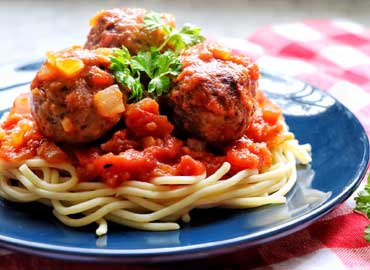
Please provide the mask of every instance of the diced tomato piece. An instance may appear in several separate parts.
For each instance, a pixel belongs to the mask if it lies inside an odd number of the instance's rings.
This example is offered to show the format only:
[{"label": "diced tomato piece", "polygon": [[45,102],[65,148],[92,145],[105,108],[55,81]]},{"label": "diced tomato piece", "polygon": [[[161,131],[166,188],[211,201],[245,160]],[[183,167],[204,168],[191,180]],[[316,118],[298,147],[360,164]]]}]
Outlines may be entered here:
[{"label": "diced tomato piece", "polygon": [[129,130],[137,137],[145,137],[150,136],[159,137],[163,137],[170,134],[173,131],[174,127],[168,120],[166,116],[159,115],[159,107],[157,102],[151,99],[147,98],[136,103],[129,105],[125,114],[125,122]]},{"label": "diced tomato piece", "polygon": [[158,145],[151,146],[146,148],[145,149],[144,151],[152,154],[158,161],[171,163],[180,153],[182,148],[182,141],[179,140],[174,137],[170,136],[168,136],[162,140],[162,144]]},{"label": "diced tomato piece", "polygon": [[92,66],[90,69],[89,74],[90,74],[89,79],[89,84],[94,87],[98,88],[102,88],[107,87],[113,85],[114,81],[114,77],[109,73],[103,70],[96,66]]},{"label": "diced tomato piece", "polygon": [[74,152],[80,164],[85,164],[94,162],[99,156],[99,149],[95,147],[91,147],[87,148],[82,148],[75,151]]},{"label": "diced tomato piece", "polygon": [[[187,146],[182,146],[182,154],[186,154],[191,156],[192,158],[200,161],[205,165],[207,173],[207,175],[210,175],[217,171],[220,167],[226,160],[226,158],[224,155],[220,156],[214,155],[213,153],[205,151],[205,146],[202,146],[192,145],[194,143],[190,141],[190,145],[189,144],[189,140],[188,139]],[[188,146],[193,146],[197,147],[195,149]]]},{"label": "diced tomato piece", "polygon": [[259,157],[248,149],[232,149],[227,152],[227,161],[233,166],[238,168],[247,169],[255,169],[259,167]]},{"label": "diced tomato piece", "polygon": [[145,98],[140,101],[136,103],[132,104],[132,107],[137,107],[144,111],[152,113],[156,115],[158,115],[160,114],[159,109],[159,104],[154,100],[150,98]]},{"label": "diced tomato piece", "polygon": [[206,165],[207,175],[210,175],[216,172],[222,165],[226,160],[226,157],[224,156],[218,156],[208,155],[204,159],[200,160]]},{"label": "diced tomato piece", "polygon": [[226,159],[232,166],[234,170],[247,169],[259,169],[260,171],[266,168],[271,166],[272,162],[272,155],[265,143],[257,143],[245,138],[242,138],[236,143],[234,147],[227,151]]},{"label": "diced tomato piece", "polygon": [[123,152],[129,149],[134,149],[139,148],[139,142],[135,141],[136,140],[129,139],[126,128],[118,131],[114,133],[111,139],[110,139],[106,142],[102,144],[101,145],[101,149],[106,153],[111,152],[115,154],[120,154],[118,153]]},{"label": "diced tomato piece", "polygon": [[66,162],[70,161],[66,153],[62,151],[62,149],[52,142],[46,141],[45,141],[38,147],[37,151],[37,155],[41,157],[47,161],[48,162],[56,164],[57,163]]},{"label": "diced tomato piece", "polygon": [[251,122],[246,132],[247,137],[251,139],[256,142],[265,142],[270,145],[272,145],[277,135],[282,132],[283,128],[282,124],[278,121],[282,114],[281,109],[267,98],[264,95],[261,91],[257,91],[257,101],[259,106],[257,106],[255,111]]},{"label": "diced tomato piece", "polygon": [[143,148],[147,148],[149,147],[163,145],[163,139],[159,138],[156,138],[152,136],[148,136],[143,138],[142,137],[141,144]]},{"label": "diced tomato piece", "polygon": [[99,157],[97,161],[98,169],[101,170],[112,168],[118,169],[122,171],[137,171],[140,167],[140,169],[147,168],[153,168],[154,159],[148,155],[147,155],[141,151],[139,151],[132,149],[130,149],[118,155],[116,155],[109,153]]},{"label": "diced tomato piece", "polygon": [[176,165],[169,165],[165,163],[157,162],[156,168],[153,171],[153,175],[154,177],[168,175],[176,175]]},{"label": "diced tomato piece", "polygon": [[33,120],[30,111],[29,98],[29,94],[22,94],[17,97],[7,118],[2,122],[0,127],[1,131],[0,150],[0,159],[15,162],[20,162],[33,157],[36,155],[36,150],[45,139],[37,129],[36,124]]},{"label": "diced tomato piece", "polygon": [[188,155],[184,155],[186,156],[182,156],[180,161],[176,168],[176,175],[189,176],[195,176],[203,174],[206,170],[206,169],[205,165],[201,162],[194,159],[190,156]]},{"label": "diced tomato piece", "polygon": [[99,172],[103,181],[113,187],[119,186],[123,181],[130,180],[148,180],[152,171],[156,166],[156,162],[153,156],[145,152],[139,151],[132,149],[130,149],[117,155],[110,153],[104,155],[99,157],[95,162],[97,169]]},{"label": "diced tomato piece", "polygon": [[256,142],[265,142],[269,144],[269,143],[273,141],[276,137],[283,129],[283,128],[282,124],[278,122],[274,124],[270,124],[269,122],[265,121],[262,114],[261,109],[257,109],[254,114],[254,116],[246,132],[247,137],[251,139]]},{"label": "diced tomato piece", "polygon": [[99,157],[99,153],[98,148],[94,147],[91,148],[79,149],[75,151],[74,152],[78,160],[77,173],[80,182],[81,181],[90,181],[94,179],[98,178],[99,174],[98,170],[97,170],[95,162]]},{"label": "diced tomato piece", "polygon": [[265,105],[262,110],[263,119],[267,122],[272,125],[276,124],[278,120],[281,115],[281,110],[277,105],[272,103],[269,103]]}]

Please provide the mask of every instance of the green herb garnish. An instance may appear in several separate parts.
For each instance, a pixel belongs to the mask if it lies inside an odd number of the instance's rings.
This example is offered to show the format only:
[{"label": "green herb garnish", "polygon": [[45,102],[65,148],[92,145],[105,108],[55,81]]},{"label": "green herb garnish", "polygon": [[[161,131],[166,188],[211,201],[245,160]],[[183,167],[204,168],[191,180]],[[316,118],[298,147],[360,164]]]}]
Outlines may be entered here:
[{"label": "green herb garnish", "polygon": [[[365,186],[363,191],[359,192],[358,196],[356,198],[355,196],[356,205],[355,210],[359,212],[364,213],[370,220],[370,175],[369,175],[367,184]],[[366,240],[370,242],[370,223],[366,228],[364,232],[364,236]]]},{"label": "green herb garnish", "polygon": [[131,90],[130,100],[138,101],[145,96],[157,97],[169,91],[171,84],[172,78],[178,75],[181,70],[181,64],[177,54],[169,49],[162,54],[157,48],[152,48],[148,51],[141,51],[135,56],[131,56],[127,48],[123,47],[122,49],[115,49],[111,58],[111,64],[110,69],[119,84]]},{"label": "green herb garnish", "polygon": [[365,228],[364,235],[365,239],[370,242],[370,225],[369,225]]},{"label": "green herb garnish", "polygon": [[166,39],[158,49],[161,51],[168,43],[172,47],[175,52],[179,52],[184,49],[188,48],[198,43],[202,42],[205,38],[201,34],[201,28],[190,24],[186,24],[179,30],[169,25],[161,18],[159,13],[153,12],[152,11],[147,13],[144,19],[144,24],[148,29],[153,31],[159,28],[167,37]]},{"label": "green herb garnish", "polygon": [[[127,48],[118,49],[114,50],[111,59],[111,64],[110,69],[119,84],[127,88],[131,91],[130,100],[137,101],[141,99],[145,96],[157,97],[169,91],[171,84],[173,78],[180,74],[181,68],[181,64],[177,54],[182,50],[201,42],[205,39],[201,34],[201,28],[190,24],[186,24],[179,30],[167,24],[160,16],[160,14],[153,12],[148,12],[144,19],[144,24],[148,29],[153,31],[159,28],[166,36],[165,41],[157,48],[151,48],[146,51],[141,51],[135,56],[131,56]],[[168,44],[171,49],[162,53],[163,48]]]}]

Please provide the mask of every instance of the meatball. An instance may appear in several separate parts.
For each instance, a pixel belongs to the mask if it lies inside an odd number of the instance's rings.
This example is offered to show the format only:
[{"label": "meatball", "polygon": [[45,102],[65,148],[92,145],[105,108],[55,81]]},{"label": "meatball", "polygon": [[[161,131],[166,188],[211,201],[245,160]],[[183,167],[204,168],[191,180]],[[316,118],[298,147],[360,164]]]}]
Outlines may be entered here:
[{"label": "meatball", "polygon": [[257,65],[251,63],[250,59],[244,56],[233,55],[230,49],[226,48],[219,44],[205,42],[192,47],[181,54],[180,59],[182,66],[182,70],[176,81],[176,85],[171,91],[167,99],[172,115],[172,119],[178,132],[202,139],[211,145],[224,145],[232,142],[243,136],[250,122],[255,106],[257,82],[259,74]]},{"label": "meatball", "polygon": [[115,83],[114,77],[108,71],[110,63],[109,55],[112,49],[87,50],[77,46],[57,52],[47,54],[47,59],[38,72],[31,85],[31,92],[32,96],[31,105],[32,113],[39,129],[46,137],[61,143],[86,143],[98,139],[118,123],[125,108],[126,96]]},{"label": "meatball", "polygon": [[[160,29],[152,30],[148,29],[144,24],[144,19],[147,12],[145,9],[133,8],[125,8],[121,9],[104,10],[96,14],[91,20],[90,24],[92,27],[85,43],[85,48],[89,49],[93,49],[101,47],[119,48],[123,45],[129,50],[131,54],[136,54],[140,51],[149,49],[151,47],[159,47],[165,40],[166,36]],[[175,21],[173,16],[168,14],[161,14],[162,19],[170,26],[175,27]]]}]

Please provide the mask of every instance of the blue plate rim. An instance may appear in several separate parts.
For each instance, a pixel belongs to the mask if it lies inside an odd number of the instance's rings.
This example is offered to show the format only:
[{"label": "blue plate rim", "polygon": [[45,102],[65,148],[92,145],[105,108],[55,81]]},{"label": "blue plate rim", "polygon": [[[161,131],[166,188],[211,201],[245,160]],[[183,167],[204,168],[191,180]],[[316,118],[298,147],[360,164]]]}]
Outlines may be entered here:
[{"label": "blue plate rim", "polygon": [[[355,177],[351,181],[338,195],[330,199],[312,211],[281,225],[274,226],[273,228],[251,234],[213,242],[177,247],[138,249],[116,249],[94,248],[81,248],[41,243],[0,235],[0,243],[8,248],[25,252],[35,254],[58,258],[69,259],[73,260],[87,258],[102,261],[113,259],[131,259],[134,261],[151,257],[169,257],[166,259],[161,258],[160,261],[171,260],[176,257],[183,259],[186,254],[193,253],[205,253],[201,257],[207,256],[210,251],[213,255],[217,249],[222,253],[227,249],[232,250],[243,247],[252,246],[274,240],[303,229],[332,210],[351,195],[360,184],[366,173],[369,163],[369,139],[366,135],[366,140],[363,142],[364,150],[361,162],[358,166]],[[364,134],[366,134],[364,127],[354,114],[343,104],[330,94],[314,87],[314,89],[334,99],[336,103],[345,108],[346,112],[349,113]],[[273,76],[282,76],[286,78],[288,77],[282,74],[265,72]],[[22,81],[22,85],[28,84]],[[293,78],[292,80],[300,81]]]}]

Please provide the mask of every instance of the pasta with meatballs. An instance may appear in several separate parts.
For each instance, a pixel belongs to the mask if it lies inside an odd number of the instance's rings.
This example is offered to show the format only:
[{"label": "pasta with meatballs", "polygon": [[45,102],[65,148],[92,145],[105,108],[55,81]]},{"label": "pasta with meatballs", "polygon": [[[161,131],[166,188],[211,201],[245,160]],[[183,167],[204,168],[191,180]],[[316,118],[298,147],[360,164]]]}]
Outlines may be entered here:
[{"label": "pasta with meatballs", "polygon": [[238,55],[222,44],[205,40],[198,27],[187,24],[177,30],[173,16],[137,9],[126,8],[101,11],[91,21],[91,29],[84,47],[75,46],[56,52],[49,52],[44,63],[36,75],[30,87],[31,91],[17,97],[11,110],[2,117],[0,124],[0,196],[8,200],[21,203],[37,201],[50,205],[56,218],[68,226],[77,227],[98,223],[97,235],[107,234],[109,220],[136,229],[158,231],[179,229],[181,222],[190,222],[191,209],[216,207],[235,208],[247,208],[287,202],[285,196],[296,182],[296,163],[308,164],[311,160],[309,145],[300,145],[286,124],[281,109],[264,95],[258,88],[259,71],[257,65],[245,55]]}]

